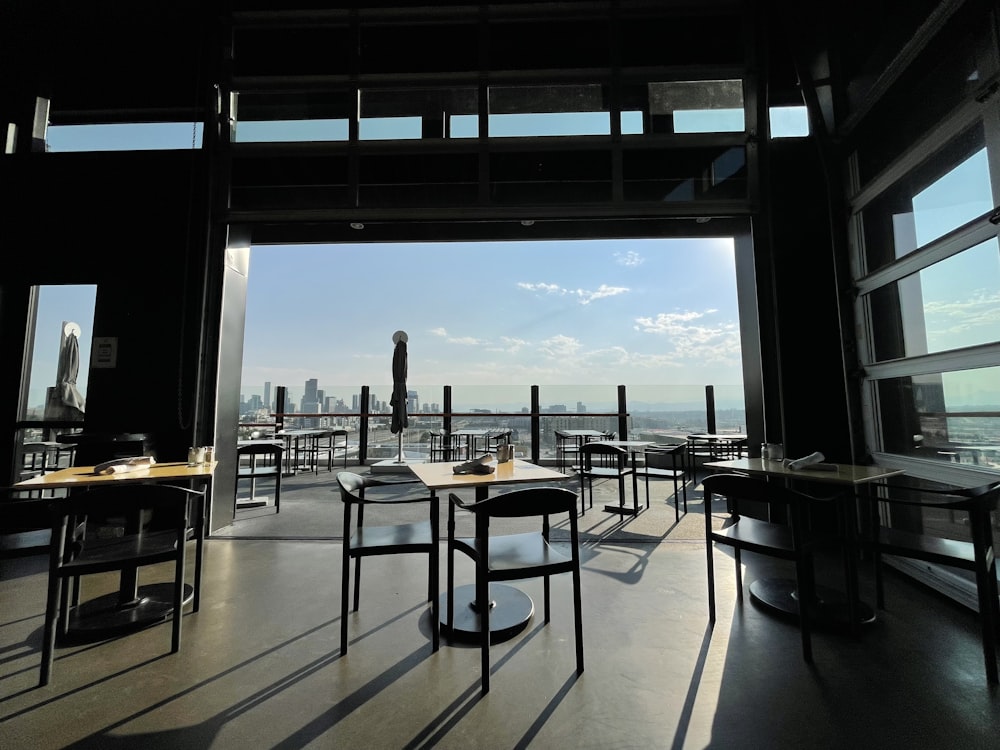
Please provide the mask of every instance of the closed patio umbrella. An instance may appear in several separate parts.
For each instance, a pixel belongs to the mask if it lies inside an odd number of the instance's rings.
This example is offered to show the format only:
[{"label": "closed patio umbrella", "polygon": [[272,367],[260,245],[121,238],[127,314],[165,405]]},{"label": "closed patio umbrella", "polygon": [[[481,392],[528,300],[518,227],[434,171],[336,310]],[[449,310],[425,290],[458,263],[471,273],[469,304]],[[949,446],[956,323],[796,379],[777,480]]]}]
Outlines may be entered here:
[{"label": "closed patio umbrella", "polygon": [[80,349],[79,344],[80,326],[73,322],[64,321],[60,335],[60,339],[55,386],[47,388],[44,418],[56,420],[80,420],[84,419],[85,399],[77,386],[80,363]]},{"label": "closed patio umbrella", "polygon": [[85,399],[77,387],[77,380],[79,373],[80,360],[79,339],[79,327],[72,323],[64,325],[66,336],[61,350],[58,365],[58,384],[60,400],[65,406],[83,413],[85,409]]},{"label": "closed patio umbrella", "polygon": [[407,390],[406,386],[407,370],[407,346],[408,336],[404,331],[400,330],[394,333],[392,338],[395,345],[392,366],[393,388],[390,403],[392,411],[390,433],[399,433],[398,444],[397,463],[404,463],[402,449],[402,430],[408,426],[408,419],[406,407]]}]

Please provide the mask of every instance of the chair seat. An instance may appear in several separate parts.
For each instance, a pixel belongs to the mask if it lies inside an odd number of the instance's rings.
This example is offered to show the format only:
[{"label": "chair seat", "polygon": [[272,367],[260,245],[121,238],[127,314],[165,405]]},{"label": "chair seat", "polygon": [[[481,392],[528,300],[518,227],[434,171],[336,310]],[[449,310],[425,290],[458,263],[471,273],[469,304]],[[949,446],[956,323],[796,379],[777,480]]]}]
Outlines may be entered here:
[{"label": "chair seat", "polygon": [[[558,566],[563,563],[569,571],[572,566],[572,558],[556,549],[536,531],[492,537],[489,542],[489,552],[488,567],[494,579],[501,580],[503,572],[516,573],[520,574],[529,569],[540,566]],[[454,542],[455,546],[476,557],[481,556],[481,546],[475,538],[456,538]]]},{"label": "chair seat", "polygon": [[138,534],[131,534],[107,540],[88,541],[74,558],[62,565],[63,575],[101,572],[121,569],[123,561],[142,565],[175,559],[177,535],[174,530]]},{"label": "chair seat", "polygon": [[884,554],[898,554],[909,557],[971,570],[975,570],[975,556],[973,543],[921,534],[898,529],[879,527],[879,541],[880,551]]},{"label": "chair seat", "polygon": [[730,526],[712,532],[712,539],[721,543],[738,544],[744,549],[751,551],[766,551],[769,556],[780,556],[781,550],[791,556],[793,552],[792,536],[789,527],[747,517],[741,517],[739,521]]},{"label": "chair seat", "polygon": [[634,470],[638,476],[644,476],[652,478],[667,478],[671,479],[684,477],[685,473],[683,470],[677,470],[649,467],[640,467]]},{"label": "chair seat", "polygon": [[256,478],[277,476],[280,472],[279,466],[259,466],[255,468],[245,467],[238,468],[238,478],[247,478],[256,477]]},{"label": "chair seat", "polygon": [[434,542],[430,520],[387,526],[367,526],[363,527],[351,535],[350,546],[352,551],[361,549],[366,550],[366,554],[375,554],[372,550],[376,548],[383,548],[386,554],[400,551],[399,547],[412,547],[416,545],[424,545],[431,546]]},{"label": "chair seat", "polygon": [[[623,468],[592,466],[586,473],[587,477],[595,479],[617,479],[620,477],[631,475],[633,471],[630,467]],[[582,471],[583,467],[576,465],[571,468],[578,473]]]}]

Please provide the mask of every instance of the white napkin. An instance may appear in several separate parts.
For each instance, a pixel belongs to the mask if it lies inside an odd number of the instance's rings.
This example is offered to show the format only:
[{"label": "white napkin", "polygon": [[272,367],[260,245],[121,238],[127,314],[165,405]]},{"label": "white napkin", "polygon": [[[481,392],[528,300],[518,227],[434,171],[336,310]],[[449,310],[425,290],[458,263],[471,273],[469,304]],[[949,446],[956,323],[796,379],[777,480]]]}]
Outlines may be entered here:
[{"label": "white napkin", "polygon": [[94,466],[94,474],[101,475],[106,475],[146,469],[156,463],[155,458],[148,456],[124,458],[110,460]]},{"label": "white napkin", "polygon": [[809,468],[819,468],[815,465],[823,463],[825,456],[820,452],[817,451],[798,459],[790,460],[786,460],[785,465],[792,470],[799,470]]}]

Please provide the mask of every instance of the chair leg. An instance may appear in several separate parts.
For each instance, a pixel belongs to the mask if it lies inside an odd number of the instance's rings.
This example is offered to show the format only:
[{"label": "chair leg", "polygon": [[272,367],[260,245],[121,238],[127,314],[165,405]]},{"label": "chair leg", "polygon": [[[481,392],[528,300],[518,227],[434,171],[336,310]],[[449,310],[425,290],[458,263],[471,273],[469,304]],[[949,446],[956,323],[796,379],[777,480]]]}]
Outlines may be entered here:
[{"label": "chair leg", "polygon": [[988,511],[974,511],[969,513],[976,567],[975,571],[985,667],[988,682],[998,684],[997,647],[998,609],[998,590],[995,558],[991,553],[993,549],[990,515]]},{"label": "chair leg", "polygon": [[64,599],[62,593],[69,585],[68,580],[64,585],[57,572],[61,559],[65,542],[65,526],[61,530],[53,529],[52,537],[50,541],[50,565],[43,635],[42,656],[40,672],[39,685],[43,686],[49,684],[53,662],[57,624],[60,615],[59,608],[60,600]]},{"label": "chair leg", "polygon": [[734,547],[734,555],[736,575],[737,593],[737,598],[742,601],[743,597],[742,563],[741,562],[741,551],[739,547]]},{"label": "chair leg", "polygon": [[177,544],[178,544],[174,586],[174,606],[172,628],[171,652],[176,653],[180,650],[182,630],[185,569],[186,523],[182,522],[178,531]]},{"label": "chair leg", "polygon": [[710,510],[711,502],[711,494],[706,491],[704,499],[704,517],[705,519],[707,566],[708,600],[709,608],[709,619],[710,625],[714,625],[716,618],[715,591],[714,582],[714,545],[711,538],[711,514]]},{"label": "chair leg", "polygon": [[478,613],[480,618],[481,644],[481,691],[483,695],[490,691],[490,661],[489,656],[490,638],[489,582],[486,573],[486,562],[479,560],[477,564],[477,577],[476,592]]},{"label": "chair leg", "polygon": [[798,601],[799,619],[803,658],[808,664],[813,662],[811,639],[810,604],[815,598],[814,582],[811,561],[804,558],[796,561],[796,589],[799,595]]},{"label": "chair leg", "polygon": [[342,656],[347,654],[348,634],[348,607],[350,576],[350,557],[348,548],[345,543],[342,559],[342,580],[341,603],[341,635],[340,652]]},{"label": "chair leg", "polygon": [[546,574],[543,578],[543,596],[544,618],[543,622],[547,625],[550,621],[550,576]]},{"label": "chair leg", "polygon": [[581,579],[578,559],[572,573],[574,592],[574,609],[576,648],[577,669],[577,673],[582,674],[584,670],[583,624],[582,617],[582,606]]}]

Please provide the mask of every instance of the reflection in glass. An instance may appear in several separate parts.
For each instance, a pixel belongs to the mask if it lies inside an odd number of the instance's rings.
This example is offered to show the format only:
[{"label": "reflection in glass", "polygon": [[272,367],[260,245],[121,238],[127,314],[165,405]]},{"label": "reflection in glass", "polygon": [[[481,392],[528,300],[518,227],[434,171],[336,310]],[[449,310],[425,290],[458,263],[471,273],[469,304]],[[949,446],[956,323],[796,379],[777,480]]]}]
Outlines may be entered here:
[{"label": "reflection in glass", "polygon": [[979,466],[992,469],[1000,468],[1000,366],[917,376],[885,379],[877,383],[885,450],[889,452]]},{"label": "reflection in glass", "polygon": [[947,234],[991,210],[993,205],[992,191],[983,128],[981,123],[962,133],[867,205],[863,212],[864,239],[868,270],[875,271]]},{"label": "reflection in glass", "polygon": [[876,290],[871,294],[872,318],[876,360],[880,361],[956,349],[1000,340],[1000,250],[996,239],[992,239]]},{"label": "reflection in glass", "polygon": [[740,132],[745,128],[743,88],[741,79],[730,80],[654,82],[648,84],[649,109],[654,132],[695,133],[728,132]]}]

